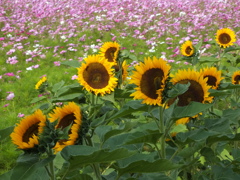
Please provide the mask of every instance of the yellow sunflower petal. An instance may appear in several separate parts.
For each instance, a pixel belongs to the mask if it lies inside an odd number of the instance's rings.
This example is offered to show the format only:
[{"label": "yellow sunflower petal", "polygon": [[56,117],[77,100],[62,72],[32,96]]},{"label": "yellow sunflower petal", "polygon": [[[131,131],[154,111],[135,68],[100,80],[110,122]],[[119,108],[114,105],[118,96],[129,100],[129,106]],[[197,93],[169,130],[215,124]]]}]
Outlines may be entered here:
[{"label": "yellow sunflower petal", "polygon": [[77,78],[79,82],[87,91],[95,93],[96,95],[101,94],[102,96],[107,93],[110,94],[112,90],[113,91],[117,84],[117,78],[114,77],[114,75],[112,67],[113,63],[109,63],[106,59],[102,58],[98,55],[92,55],[94,56],[89,56],[85,59],[85,63],[82,63],[81,67],[76,69],[78,69],[78,78]]},{"label": "yellow sunflower petal", "polygon": [[116,42],[107,42],[105,43],[104,43],[100,49],[100,56],[105,58],[106,59],[110,62],[116,62],[120,49],[120,45]]},{"label": "yellow sunflower petal", "polygon": [[234,31],[228,28],[222,28],[224,29],[219,29],[216,34],[216,41],[221,47],[225,48],[233,45],[234,42],[236,42],[236,36]]},{"label": "yellow sunflower petal", "polygon": [[82,118],[81,111],[79,106],[73,102],[69,102],[68,104],[63,106],[64,107],[56,107],[53,111],[53,112],[49,114],[49,121],[52,122],[58,120],[56,127],[57,128],[63,129],[70,125],[71,125],[71,127],[68,135],[68,139],[62,139],[58,141],[53,149],[55,150],[55,154],[56,153],[61,150],[68,145],[74,145],[79,136],[78,133],[80,128],[82,124]]},{"label": "yellow sunflower petal", "polygon": [[185,56],[192,56],[194,53],[194,48],[191,41],[186,41],[181,47],[181,54]]},{"label": "yellow sunflower petal", "polygon": [[32,148],[36,145],[38,144],[38,136],[43,130],[44,125],[45,127],[46,117],[42,112],[40,109],[38,109],[31,115],[27,116],[23,119],[21,121],[14,129],[10,136],[12,140],[13,143],[18,146],[19,149],[27,149]]},{"label": "yellow sunflower petal", "polygon": [[201,70],[201,76],[202,74],[203,78],[207,78],[207,83],[210,87],[211,86],[212,89],[217,89],[222,79],[224,79],[224,77],[221,77],[221,71],[218,71],[216,67],[212,67],[208,68],[208,67]]},{"label": "yellow sunflower petal", "polygon": [[[171,80],[172,83],[175,84],[179,83],[182,84],[186,84],[189,82],[190,84],[189,89],[184,93],[178,96],[178,98],[179,100],[177,105],[180,106],[184,106],[188,105],[191,101],[194,101],[202,103],[206,103],[211,102],[213,97],[209,97],[209,93],[210,94],[208,91],[210,88],[207,83],[207,78],[204,79],[200,72],[197,72],[193,70],[187,69],[189,70],[179,70]],[[174,101],[175,99],[169,101],[169,105],[171,105]]]},{"label": "yellow sunflower petal", "polygon": [[136,99],[143,99],[143,103],[145,103],[151,105],[162,105],[162,90],[163,92],[165,86],[165,82],[168,77],[169,72],[171,67],[167,63],[167,62],[160,58],[160,59],[153,57],[153,59],[149,58],[145,58],[144,63],[140,63],[139,66],[135,67],[136,71],[134,71],[132,76],[131,77],[130,83],[134,84],[138,87],[135,88],[136,92],[132,93],[131,96],[133,96],[135,100]]},{"label": "yellow sunflower petal", "polygon": [[47,79],[44,75],[37,83],[35,86],[35,89],[39,89],[43,83],[47,81]]},{"label": "yellow sunflower petal", "polygon": [[232,76],[232,84],[236,84],[234,85],[239,84],[240,84],[240,69],[239,71],[235,71]]}]

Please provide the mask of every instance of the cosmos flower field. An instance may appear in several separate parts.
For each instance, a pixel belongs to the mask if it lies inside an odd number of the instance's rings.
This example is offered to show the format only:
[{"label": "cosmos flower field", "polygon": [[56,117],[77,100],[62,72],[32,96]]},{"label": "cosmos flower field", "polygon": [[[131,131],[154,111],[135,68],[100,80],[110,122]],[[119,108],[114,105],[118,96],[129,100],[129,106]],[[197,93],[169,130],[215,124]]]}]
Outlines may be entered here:
[{"label": "cosmos flower field", "polygon": [[[239,71],[239,63],[235,63],[227,56],[220,56],[224,49],[220,50],[216,40],[216,33],[218,29],[229,28],[236,34],[235,49],[229,49],[231,56],[236,57],[235,61],[240,61],[240,24],[240,0],[126,0],[20,0],[0,0],[0,6],[0,84],[0,111],[1,117],[0,130],[12,127],[40,107],[42,97],[50,97],[49,92],[39,91],[39,87],[47,80],[50,87],[55,87],[55,96],[59,90],[56,84],[63,87],[62,80],[66,85],[73,86],[73,91],[78,81],[83,81],[83,77],[79,78],[78,72],[83,72],[75,67],[80,64],[89,56],[98,54],[102,46],[107,42],[117,42],[120,46],[120,51],[127,53],[126,61],[129,68],[129,79],[135,67],[147,57],[153,57],[160,58],[171,66],[171,72],[183,74],[187,77],[192,71],[178,71],[179,69],[200,68],[203,63],[212,66],[220,67],[226,76],[224,81],[230,81],[233,72]],[[16,165],[16,160],[20,153],[9,137],[4,139],[0,132],[0,174],[7,172]],[[199,66],[184,58],[181,52],[181,45],[187,41],[191,41],[193,45],[198,47],[198,57],[203,57],[203,60]],[[226,107],[222,101],[221,104],[215,107],[214,115],[221,117],[221,109]],[[53,102],[55,106],[59,107],[68,102],[61,98]],[[117,106],[115,101],[107,99],[120,109],[125,104],[120,100]],[[101,179],[94,162],[93,167],[97,179]],[[238,98],[234,98],[234,109],[239,107]],[[102,176],[110,177],[101,166]],[[221,146],[221,153],[227,151],[228,147]],[[96,106],[99,101],[92,98],[91,102]],[[132,172],[122,168],[118,173]],[[234,143],[235,153],[239,153],[236,142]],[[136,83],[138,78],[137,72],[132,82]],[[229,175],[233,177],[240,177],[235,172]],[[178,178],[187,177],[187,174],[179,174]],[[101,139],[100,131],[105,129],[95,129]],[[120,131],[128,129],[126,123]],[[208,148],[200,151],[205,158],[203,151],[207,153]],[[143,121],[142,112],[139,118]],[[159,153],[161,157],[167,157],[163,154]],[[211,177],[219,177],[214,173]],[[106,95],[101,90],[100,95]],[[134,112],[133,117],[140,112]],[[74,110],[76,105],[71,105]],[[47,78],[42,81],[42,77]],[[170,175],[166,173],[164,177]],[[116,175],[116,179],[121,177]],[[155,105],[160,103],[149,104]],[[92,88],[84,88],[88,90]]]}]

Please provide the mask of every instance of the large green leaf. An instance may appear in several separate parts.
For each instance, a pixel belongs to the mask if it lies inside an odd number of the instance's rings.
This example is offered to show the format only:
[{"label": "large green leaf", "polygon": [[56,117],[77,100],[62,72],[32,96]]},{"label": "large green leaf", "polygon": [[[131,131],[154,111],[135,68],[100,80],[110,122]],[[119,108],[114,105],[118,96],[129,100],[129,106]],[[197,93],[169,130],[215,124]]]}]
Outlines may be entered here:
[{"label": "large green leaf", "polygon": [[39,96],[41,97],[37,97],[33,98],[31,102],[29,103],[36,103],[45,99],[46,99],[46,96]]},{"label": "large green leaf", "polygon": [[65,82],[63,80],[53,85],[52,90],[54,93],[58,91],[58,90],[62,88]]},{"label": "large green leaf", "polygon": [[3,129],[0,130],[0,141],[1,141],[6,138],[8,138],[13,131],[14,127],[15,126],[10,126],[10,127]]},{"label": "large green leaf", "polygon": [[76,145],[74,146],[68,146],[62,150],[61,154],[65,160],[69,162],[70,164],[69,168],[71,172],[72,171],[82,166],[89,165],[95,163],[104,163],[113,161],[131,156],[136,153],[132,151],[128,151],[127,149],[123,148],[116,149],[112,151],[108,149],[103,149],[99,150],[98,148],[89,146],[80,145]]},{"label": "large green leaf", "polygon": [[117,118],[125,116],[134,112],[140,111],[144,111],[144,110],[148,109],[148,105],[140,103],[142,102],[137,100],[133,100],[128,102],[119,110],[119,111],[108,119],[108,121],[110,121]]},{"label": "large green leaf", "polygon": [[206,110],[207,109],[208,109],[214,104],[204,104],[197,102],[192,101],[189,105],[180,107],[180,106],[175,107],[173,112],[172,117],[173,120],[177,120],[184,117],[191,117],[196,115]]},{"label": "large green leaf", "polygon": [[119,168],[118,171],[120,176],[126,173],[146,173],[163,172],[173,170],[181,167],[183,165],[173,163],[170,161],[166,159],[161,159],[151,162],[144,160],[136,161],[131,163],[125,167]]},{"label": "large green leaf", "polygon": [[151,143],[155,144],[159,139],[162,135],[162,133],[159,133],[159,130],[152,131],[148,130],[150,131],[143,131],[132,133],[130,134],[126,140],[126,143],[124,144],[129,144],[146,143]]},{"label": "large green leaf", "polygon": [[17,165],[13,168],[10,180],[34,180],[32,179],[36,180],[49,179],[49,177],[45,167],[49,162],[53,161],[53,160],[55,156],[51,156],[45,159],[41,160],[40,161],[36,155],[28,154],[27,154],[20,157],[17,162]]},{"label": "large green leaf", "polygon": [[223,117],[226,118],[231,122],[235,124],[239,124],[240,116],[240,109],[238,108],[236,109],[228,109],[223,111]]},{"label": "large green leaf", "polygon": [[191,84],[189,81],[187,84],[184,84],[178,83],[172,87],[172,89],[168,91],[168,97],[170,98],[174,98],[186,92]]},{"label": "large green leaf", "polygon": [[60,101],[71,101],[75,99],[76,98],[81,98],[85,95],[84,94],[80,92],[81,93],[74,93],[63,95],[59,97],[55,98],[52,99],[53,102]]}]

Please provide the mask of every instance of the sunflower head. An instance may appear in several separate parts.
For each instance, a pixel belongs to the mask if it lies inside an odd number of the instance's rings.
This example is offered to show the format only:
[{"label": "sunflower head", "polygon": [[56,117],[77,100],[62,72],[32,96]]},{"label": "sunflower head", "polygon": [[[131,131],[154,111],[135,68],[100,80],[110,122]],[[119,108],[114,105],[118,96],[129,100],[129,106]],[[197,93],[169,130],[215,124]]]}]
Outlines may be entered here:
[{"label": "sunflower head", "polygon": [[233,30],[232,30],[228,28],[222,28],[224,29],[219,29],[216,34],[216,41],[221,47],[225,48],[233,45],[233,44],[236,40],[236,36]]},{"label": "sunflower head", "polygon": [[70,126],[70,129],[68,133],[68,139],[61,139],[58,141],[53,149],[55,150],[55,153],[60,151],[65,147],[68,145],[74,145],[77,140],[79,137],[79,131],[82,124],[82,118],[81,111],[79,106],[73,102],[71,102],[61,107],[56,107],[53,111],[53,112],[49,114],[49,121],[51,122],[58,121],[58,122],[55,128],[57,129],[61,129],[62,130]]},{"label": "sunflower head", "polygon": [[106,59],[110,62],[115,62],[116,64],[116,60],[117,60],[120,49],[120,45],[116,42],[108,42],[104,43],[100,49],[100,56],[105,58]]},{"label": "sunflower head", "polygon": [[[209,93],[210,94],[208,91],[210,88],[207,83],[207,78],[204,79],[202,75],[200,73],[193,70],[187,69],[189,70],[178,70],[178,71],[173,77],[170,81],[174,84],[180,83],[181,84],[186,84],[190,83],[190,85],[187,91],[177,97],[179,99],[177,105],[180,106],[184,106],[188,105],[191,101],[195,101],[197,102],[204,103],[211,102],[213,97],[209,97]],[[176,100],[174,99],[173,99],[169,101],[169,105],[170,105]]]},{"label": "sunflower head", "polygon": [[117,78],[114,77],[114,75],[112,67],[113,63],[109,63],[106,59],[101,57],[98,55],[92,55],[94,56],[89,56],[85,59],[85,63],[82,63],[81,67],[79,68],[78,69],[78,78],[77,78],[79,82],[87,91],[95,93],[96,95],[101,94],[102,96],[107,93],[109,93],[114,90],[117,84]]},{"label": "sunflower head", "polygon": [[181,47],[181,53],[182,55],[190,57],[191,56],[194,54],[194,48],[191,41],[186,41]]},{"label": "sunflower head", "polygon": [[240,84],[240,71],[237,71],[233,73],[232,78],[232,84],[236,84],[234,85]]},{"label": "sunflower head", "polygon": [[218,71],[216,67],[211,67],[209,68],[205,68],[201,70],[201,74],[205,80],[206,77],[207,79],[207,83],[210,87],[211,86],[212,89],[217,89],[222,79],[223,79],[225,78],[221,77],[221,71]]},{"label": "sunflower head", "polygon": [[154,56],[153,59],[149,58],[145,58],[144,63],[139,63],[141,64],[135,67],[136,71],[134,71],[132,76],[131,77],[130,83],[134,83],[137,87],[135,88],[136,92],[132,93],[131,96],[133,96],[135,100],[136,99],[143,99],[143,103],[145,103],[151,105],[162,105],[162,101],[163,97],[162,98],[162,93],[164,89],[166,80],[167,80],[170,69],[170,65],[166,64],[168,63],[162,59],[158,59]]},{"label": "sunflower head", "polygon": [[35,89],[40,89],[43,84],[43,82],[44,84],[47,80],[46,76],[43,76],[37,83],[35,86]]},{"label": "sunflower head", "polygon": [[45,125],[46,120],[46,116],[43,114],[41,110],[36,110],[33,114],[28,116],[21,120],[21,121],[14,129],[10,136],[12,140],[13,143],[18,146],[19,149],[27,150],[33,148],[37,145],[39,144],[38,137],[42,132]]}]

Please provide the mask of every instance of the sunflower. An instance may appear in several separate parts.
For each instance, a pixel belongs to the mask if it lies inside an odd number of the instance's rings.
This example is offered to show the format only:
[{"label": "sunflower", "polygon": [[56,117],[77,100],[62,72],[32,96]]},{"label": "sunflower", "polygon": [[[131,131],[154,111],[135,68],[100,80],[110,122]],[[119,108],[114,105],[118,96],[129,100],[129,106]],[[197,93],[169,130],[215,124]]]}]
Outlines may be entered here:
[{"label": "sunflower", "polygon": [[216,34],[217,34],[216,37],[216,41],[221,47],[225,48],[230,46],[233,45],[233,44],[236,40],[236,36],[233,30],[232,30],[228,28],[222,28],[224,29],[219,29]]},{"label": "sunflower", "polygon": [[182,124],[186,124],[190,121],[190,117],[187,117],[179,119],[176,121],[176,125]]},{"label": "sunflower", "polygon": [[[172,83],[175,84],[179,83],[181,84],[185,84],[190,83],[190,85],[187,91],[184,93],[178,96],[178,98],[179,100],[177,105],[180,106],[184,106],[188,105],[191,101],[195,101],[197,102],[204,103],[211,102],[213,97],[209,97],[209,93],[210,94],[208,91],[210,88],[207,83],[207,78],[204,79],[199,72],[197,72],[193,70],[187,69],[189,70],[179,70],[171,80]],[[173,99],[169,101],[169,105],[171,105],[174,101],[176,99]]]},{"label": "sunflower", "polygon": [[236,84],[234,85],[240,84],[240,71],[235,71],[232,76],[232,84]]},{"label": "sunflower", "polygon": [[53,113],[50,113],[49,116],[49,121],[52,122],[58,120],[58,122],[55,128],[58,129],[63,129],[71,125],[68,136],[68,139],[60,139],[56,144],[54,148],[55,152],[56,153],[62,150],[65,146],[70,145],[74,145],[79,136],[78,133],[82,123],[82,118],[81,111],[79,106],[73,102],[69,102],[68,104],[63,106],[64,107],[56,107],[53,111]]},{"label": "sunflower", "polygon": [[181,47],[181,51],[182,55],[187,56],[192,56],[194,53],[194,48],[191,41],[186,41]]},{"label": "sunflower", "polygon": [[91,55],[93,56],[88,56],[85,60],[86,63],[82,63],[81,67],[76,69],[78,69],[78,78],[77,78],[79,82],[87,91],[94,92],[96,95],[101,94],[102,96],[107,93],[109,93],[114,90],[117,84],[117,78],[114,77],[113,71],[112,67],[113,63],[109,63],[106,59],[101,57],[98,55]]},{"label": "sunflower", "polygon": [[47,81],[47,80],[46,76],[43,76],[37,83],[35,86],[35,89],[39,89],[43,83]]},{"label": "sunflower", "polygon": [[10,136],[14,144],[18,146],[19,149],[29,149],[34,147],[34,146],[39,144],[38,137],[41,132],[42,134],[43,128],[45,125],[46,120],[46,116],[44,115],[40,109],[38,109],[31,115],[27,116],[23,119],[21,121],[14,129]]},{"label": "sunflower", "polygon": [[100,49],[100,56],[105,58],[110,62],[116,62],[120,49],[120,45],[116,42],[108,42],[104,43]]},{"label": "sunflower", "polygon": [[122,66],[122,80],[125,81],[127,77],[128,74],[128,70],[127,72],[128,68],[128,63],[127,65],[126,61],[123,61]]},{"label": "sunflower", "polygon": [[211,86],[212,89],[217,89],[222,79],[223,79],[225,78],[221,77],[221,71],[218,71],[216,67],[211,67],[209,68],[203,68],[205,69],[201,70],[201,73],[204,79],[207,78],[207,83],[210,87]]},{"label": "sunflower", "polygon": [[134,96],[134,99],[143,99],[143,103],[145,103],[151,105],[162,105],[162,90],[163,92],[165,86],[165,82],[168,77],[169,72],[171,67],[167,63],[167,62],[162,59],[158,59],[154,56],[153,59],[149,58],[145,58],[144,63],[139,63],[141,64],[135,67],[136,71],[134,71],[132,76],[131,77],[130,83],[134,83],[137,87],[135,88],[136,92],[132,93],[131,96]]}]

